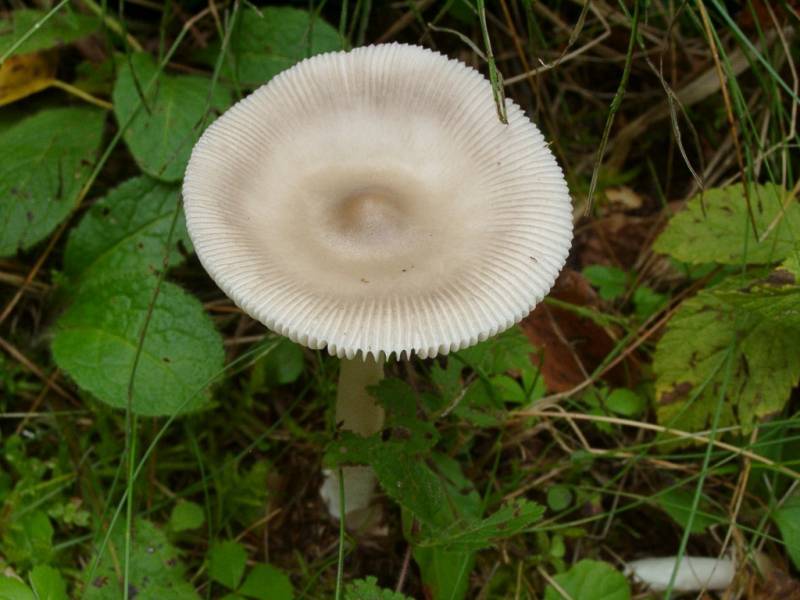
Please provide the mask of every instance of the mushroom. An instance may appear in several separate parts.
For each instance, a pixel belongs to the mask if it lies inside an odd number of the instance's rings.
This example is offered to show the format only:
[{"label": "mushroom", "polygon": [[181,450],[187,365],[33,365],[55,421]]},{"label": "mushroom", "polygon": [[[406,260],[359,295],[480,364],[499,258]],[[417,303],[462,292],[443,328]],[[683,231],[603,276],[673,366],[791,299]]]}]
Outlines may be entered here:
[{"label": "mushroom", "polygon": [[[365,436],[381,431],[385,413],[364,388],[382,379],[384,360],[432,357],[465,348],[505,330],[523,318],[547,294],[566,259],[572,238],[571,202],[564,177],[541,133],[516,104],[506,99],[507,125],[498,120],[491,85],[480,73],[458,61],[417,46],[390,43],[313,56],[284,71],[231,108],[206,130],[193,150],[182,187],[188,229],[200,261],[219,286],[241,309],[274,331],[312,349],[325,349],[342,359],[335,420],[343,427]],[[347,513],[367,506],[374,487],[374,474],[362,466],[344,469]],[[330,473],[322,491],[332,514],[338,517],[338,480]]]}]

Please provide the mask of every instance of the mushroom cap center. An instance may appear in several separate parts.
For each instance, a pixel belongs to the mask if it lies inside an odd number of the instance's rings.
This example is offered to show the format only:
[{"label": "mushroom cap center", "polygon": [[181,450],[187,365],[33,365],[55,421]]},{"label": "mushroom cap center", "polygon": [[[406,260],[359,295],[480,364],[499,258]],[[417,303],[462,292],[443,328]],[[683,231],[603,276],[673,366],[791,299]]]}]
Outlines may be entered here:
[{"label": "mushroom cap center", "polygon": [[347,195],[339,201],[332,204],[330,220],[333,230],[338,232],[346,239],[359,244],[384,245],[388,239],[400,237],[410,228],[408,207],[397,194],[385,189],[370,187],[366,187]]}]

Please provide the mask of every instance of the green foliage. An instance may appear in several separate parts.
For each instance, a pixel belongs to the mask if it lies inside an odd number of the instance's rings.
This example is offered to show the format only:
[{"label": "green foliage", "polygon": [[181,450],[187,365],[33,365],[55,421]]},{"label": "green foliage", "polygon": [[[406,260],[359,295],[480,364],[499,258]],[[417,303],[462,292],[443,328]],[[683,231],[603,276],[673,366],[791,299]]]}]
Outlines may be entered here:
[{"label": "green foliage", "polygon": [[373,577],[352,581],[345,587],[345,600],[409,600],[405,595],[381,588],[377,584],[377,579]]},{"label": "green foliage", "polygon": [[[126,181],[94,204],[70,233],[64,256],[64,269],[67,275],[73,278],[125,273],[148,274],[163,268],[167,241],[179,197],[178,186],[165,184],[144,175]],[[176,223],[169,252],[169,266],[176,266],[184,260],[184,252],[192,248],[182,211]]]},{"label": "green foliage", "polygon": [[740,423],[746,431],[750,431],[758,418],[775,414],[783,408],[793,387],[800,377],[800,346],[797,341],[800,330],[800,322],[769,318],[773,298],[753,295],[748,301],[750,310],[743,311],[722,299],[742,288],[737,280],[731,280],[717,288],[703,291],[682,304],[670,321],[654,355],[653,366],[656,376],[656,409],[659,422],[669,427],[693,431],[702,430],[710,425],[718,402],[722,402],[718,427]]},{"label": "green foliage", "polygon": [[59,572],[55,568],[44,565],[40,565],[33,568],[30,574],[30,579],[32,587],[36,600],[68,600],[66,589],[66,583]]},{"label": "green foliage", "polygon": [[[318,15],[289,7],[266,7],[259,9],[247,5],[240,13],[231,35],[231,39],[222,72],[223,76],[245,87],[256,87],[265,83],[277,74],[310,55],[342,49],[342,43],[339,33]],[[220,50],[220,44],[213,44],[200,56],[210,65],[214,65]]]},{"label": "green foliage", "polygon": [[[137,519],[134,524],[132,535],[131,555],[129,567],[129,590],[135,591],[136,600],[199,600],[199,597],[191,585],[185,581],[185,568],[179,557],[179,553],[167,540],[165,535],[154,524],[142,519]],[[84,575],[84,589],[83,600],[119,600],[123,598],[122,582],[119,569],[119,557],[125,547],[126,534],[124,520],[119,520],[95,568],[88,568]]]},{"label": "green foliage", "polygon": [[302,373],[304,365],[304,354],[301,346],[285,338],[280,338],[272,349],[253,365],[251,373],[250,388],[255,391],[264,387],[271,388],[292,383],[298,379]]},{"label": "green foliage", "polygon": [[21,509],[14,517],[3,534],[2,541],[3,552],[7,560],[13,564],[26,566],[32,564],[40,564],[48,562],[53,554],[53,541],[54,529],[46,513],[38,509],[27,512]]},{"label": "green foliage", "polygon": [[19,580],[13,577],[2,574],[0,574],[0,600],[37,600],[30,588]]},{"label": "green foliage", "polygon": [[554,511],[561,511],[566,509],[572,504],[573,496],[572,492],[568,487],[561,485],[554,485],[547,490],[547,503],[549,508]]},{"label": "green foliage", "polygon": [[232,541],[226,541],[213,545],[209,553],[209,575],[212,580],[230,589],[235,590],[241,581],[246,567],[247,553],[242,545]]},{"label": "green foliage", "polygon": [[621,296],[625,291],[629,282],[629,277],[626,272],[616,267],[605,266],[601,265],[589,265],[582,272],[585,277],[593,286],[597,287],[600,297],[606,300],[612,300]]},{"label": "green foliage", "polygon": [[701,534],[710,526],[724,522],[724,518],[713,513],[707,498],[702,496],[697,510],[692,513],[692,508],[694,500],[695,491],[678,488],[662,490],[653,498],[653,502],[669,514],[671,518],[685,530],[691,521],[690,533]]},{"label": "green foliage", "polygon": [[[156,279],[145,275],[95,279],[81,287],[69,309],[59,319],[52,345],[53,355],[57,364],[83,388],[100,400],[116,408],[125,408],[128,400],[128,383],[141,333],[156,284]],[[221,339],[199,302],[171,283],[163,282],[153,309],[135,377],[131,410],[142,415],[169,415],[197,409],[204,405],[208,397],[201,390],[223,367],[223,351]]]},{"label": "green foliage", "polygon": [[745,263],[760,264],[780,261],[798,249],[798,240],[794,232],[800,231],[800,205],[797,201],[786,202],[787,192],[779,186],[772,184],[750,186],[749,193],[757,230],[760,237],[769,232],[765,239],[757,241],[753,232],[742,185],[736,184],[721,188],[715,188],[693,198],[687,204],[686,208],[673,217],[654,245],[654,249],[687,263],[696,264],[711,262],[735,265]]},{"label": "green foliage", "polygon": [[187,501],[180,501],[174,507],[170,516],[169,523],[169,527],[170,531],[176,533],[184,531],[198,529],[205,521],[205,513],[201,506],[193,502]]},{"label": "green foliage", "polygon": [[783,504],[776,510],[772,514],[772,518],[780,532],[788,554],[796,569],[800,569],[800,494],[795,493],[787,498]]},{"label": "green foliage", "polygon": [[47,12],[30,9],[20,9],[11,12],[10,19],[4,22],[0,31],[0,56],[4,55],[16,42],[30,31],[34,30],[32,34],[20,45],[13,52],[10,56],[42,50],[73,42],[89,35],[99,28],[100,22],[97,17],[76,12],[71,7],[67,6],[43,22]]},{"label": "green foliage", "polygon": [[284,572],[269,564],[257,563],[250,571],[238,592],[240,595],[258,600],[294,600],[294,591],[290,579]]},{"label": "green foliage", "polygon": [[121,128],[131,120],[124,134],[124,140],[140,168],[147,174],[163,181],[174,182],[182,178],[193,146],[204,128],[210,121],[209,116],[213,110],[222,111],[231,103],[230,93],[218,84],[212,88],[210,78],[198,76],[158,74],[157,65],[149,54],[137,53],[130,56],[130,63],[124,63],[119,72],[113,91],[114,113]]},{"label": "green foliage", "polygon": [[24,119],[4,130],[0,130],[0,147],[14,152],[5,152],[0,165],[0,257],[14,254],[19,249],[26,250],[46,237],[75,209],[78,193],[90,174],[102,135],[105,117],[103,112],[94,108],[77,107],[46,109]]},{"label": "green foliage", "polygon": [[[568,598],[584,600],[629,600],[631,596],[628,582],[624,575],[605,562],[592,560],[581,560],[564,573],[557,575],[553,578],[562,590],[568,594]],[[564,596],[552,585],[548,585],[545,592],[545,600],[563,600]]]}]

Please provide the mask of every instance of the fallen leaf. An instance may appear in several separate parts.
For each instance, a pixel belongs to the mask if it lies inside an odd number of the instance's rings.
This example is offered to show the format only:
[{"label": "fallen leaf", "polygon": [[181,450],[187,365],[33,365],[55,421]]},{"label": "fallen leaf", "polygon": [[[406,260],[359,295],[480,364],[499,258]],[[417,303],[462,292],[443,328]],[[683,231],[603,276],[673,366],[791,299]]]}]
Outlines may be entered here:
[{"label": "fallen leaf", "polygon": [[[521,324],[522,329],[534,345],[543,351],[541,371],[548,389],[558,392],[569,390],[579,384],[600,365],[616,344],[609,331],[589,318],[563,308],[541,303]],[[603,310],[603,303],[586,279],[576,271],[565,268],[548,296],[581,307]],[[631,356],[610,371],[603,378],[615,386],[630,387],[638,380],[639,366],[635,356]]]},{"label": "fallen leaf", "polygon": [[642,197],[631,188],[627,186],[619,186],[605,189],[605,193],[606,197],[613,208],[625,211],[630,210],[636,210],[642,207],[643,203]]},{"label": "fallen leaf", "polygon": [[0,106],[6,105],[47,88],[52,84],[55,76],[57,61],[57,55],[53,52],[44,51],[12,56],[0,65]]}]

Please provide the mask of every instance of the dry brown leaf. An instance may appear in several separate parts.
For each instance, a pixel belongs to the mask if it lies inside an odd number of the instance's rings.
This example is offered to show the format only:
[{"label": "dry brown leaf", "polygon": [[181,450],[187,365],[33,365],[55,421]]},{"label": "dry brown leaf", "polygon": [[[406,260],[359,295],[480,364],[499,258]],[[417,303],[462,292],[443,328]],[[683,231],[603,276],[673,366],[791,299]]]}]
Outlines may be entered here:
[{"label": "dry brown leaf", "polygon": [[6,105],[48,88],[54,80],[57,63],[57,55],[50,51],[46,51],[12,56],[0,65],[0,106]]},{"label": "dry brown leaf", "polygon": [[[542,303],[521,324],[523,330],[534,345],[543,351],[541,371],[548,389],[557,392],[568,391],[583,381],[600,365],[616,344],[609,331],[588,318],[580,316],[569,310]],[[548,296],[578,306],[604,310],[601,300],[586,279],[576,271],[565,268]],[[638,378],[639,369],[636,359],[632,357],[624,361],[605,375],[604,379],[617,386],[631,386]]]}]

